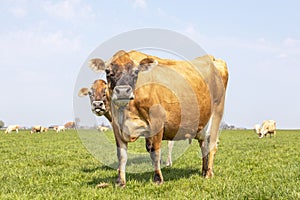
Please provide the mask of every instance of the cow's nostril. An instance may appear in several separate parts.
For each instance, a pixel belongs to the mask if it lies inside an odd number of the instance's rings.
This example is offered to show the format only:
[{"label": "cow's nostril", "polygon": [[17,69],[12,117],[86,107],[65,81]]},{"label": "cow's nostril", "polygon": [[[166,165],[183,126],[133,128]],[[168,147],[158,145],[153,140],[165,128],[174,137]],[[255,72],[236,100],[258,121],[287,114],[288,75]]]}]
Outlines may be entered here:
[{"label": "cow's nostril", "polygon": [[131,90],[131,88],[128,88],[126,91],[126,93],[129,93]]},{"label": "cow's nostril", "polygon": [[117,88],[115,88],[116,93],[118,93],[119,95],[120,92],[121,91]]}]

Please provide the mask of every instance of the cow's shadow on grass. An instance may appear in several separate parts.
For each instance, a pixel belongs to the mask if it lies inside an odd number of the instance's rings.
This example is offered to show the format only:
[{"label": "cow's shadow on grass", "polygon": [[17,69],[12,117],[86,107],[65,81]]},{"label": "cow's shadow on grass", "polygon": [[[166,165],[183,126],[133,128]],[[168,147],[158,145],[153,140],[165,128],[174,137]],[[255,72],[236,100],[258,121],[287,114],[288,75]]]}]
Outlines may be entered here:
[{"label": "cow's shadow on grass", "polygon": [[[201,176],[200,169],[187,167],[188,168],[179,168],[175,167],[164,167],[162,168],[162,172],[164,179],[164,181],[169,181],[182,179],[186,179],[194,175],[198,175]],[[91,173],[95,172],[99,170],[104,170],[113,175],[109,176],[103,177],[93,177],[93,179],[87,183],[89,185],[93,187],[100,183],[107,183],[113,185],[116,183],[117,175],[117,170],[111,168],[107,166],[100,166],[98,167],[90,169],[84,168],[83,167],[82,171],[87,173]],[[154,170],[145,172],[137,173],[126,173],[126,178],[127,182],[132,180],[138,182],[142,184],[143,183],[152,182],[154,174]]]}]

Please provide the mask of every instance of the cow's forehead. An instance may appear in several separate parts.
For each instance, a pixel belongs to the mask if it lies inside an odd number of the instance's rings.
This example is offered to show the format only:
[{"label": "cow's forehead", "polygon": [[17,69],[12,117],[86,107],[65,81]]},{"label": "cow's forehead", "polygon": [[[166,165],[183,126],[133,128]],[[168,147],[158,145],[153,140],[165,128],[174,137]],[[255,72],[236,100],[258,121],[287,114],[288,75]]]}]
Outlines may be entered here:
[{"label": "cow's forehead", "polygon": [[134,61],[130,58],[129,54],[125,53],[119,56],[117,56],[112,60],[111,65],[111,69],[114,70],[124,70],[124,69],[128,71],[130,69],[134,66]]},{"label": "cow's forehead", "polygon": [[95,80],[92,86],[93,89],[97,90],[101,90],[107,87],[107,85],[105,81],[100,79],[99,80]]}]

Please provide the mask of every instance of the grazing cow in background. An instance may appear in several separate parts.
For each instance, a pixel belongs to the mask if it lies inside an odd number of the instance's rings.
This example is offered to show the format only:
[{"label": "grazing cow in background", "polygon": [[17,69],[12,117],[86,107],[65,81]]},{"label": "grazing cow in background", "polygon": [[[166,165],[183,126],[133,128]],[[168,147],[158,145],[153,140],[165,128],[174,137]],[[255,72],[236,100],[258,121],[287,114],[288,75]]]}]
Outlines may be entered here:
[{"label": "grazing cow in background", "polygon": [[109,130],[109,127],[103,126],[98,126],[97,130],[101,132],[105,132]]},{"label": "grazing cow in background", "polygon": [[40,125],[36,125],[38,126],[33,126],[31,130],[31,133],[34,133],[41,132],[39,133],[43,132],[47,132],[48,130],[49,129]]},{"label": "grazing cow in background", "polygon": [[74,129],[75,127],[75,122],[68,122],[63,126],[67,129]]},{"label": "grazing cow in background", "polygon": [[261,126],[258,124],[257,123],[254,127],[254,131],[257,133],[259,138],[262,138],[268,134],[270,134],[270,138],[273,133],[274,137],[276,134],[276,122],[273,120],[267,120],[262,123],[262,126]]},{"label": "grazing cow in background", "polygon": [[[108,82],[108,92],[111,102],[112,125],[117,146],[117,152],[119,163],[117,184],[121,186],[126,186],[125,170],[127,159],[127,150],[128,142],[133,142],[141,136],[144,136],[146,140],[146,148],[150,155],[155,169],[154,180],[157,184],[163,183],[163,178],[160,167],[161,144],[162,140],[170,140],[197,139],[201,148],[203,157],[202,168],[202,175],[207,178],[213,177],[213,164],[214,156],[217,150],[218,132],[224,109],[225,94],[228,78],[228,71],[225,61],[216,68],[213,63],[210,56],[203,56],[191,61],[179,61],[162,59],[135,51],[127,52],[123,51],[119,51],[106,63],[100,59],[90,59],[91,68],[97,72],[105,70]],[[207,132],[203,130],[211,119],[211,122]],[[135,63],[139,56],[143,58],[139,63]]]},{"label": "grazing cow in background", "polygon": [[262,125],[260,132],[261,134],[260,138],[261,138],[267,135],[268,134],[270,134],[270,139],[272,134],[275,136],[276,134],[276,122],[273,120],[267,120],[263,122]]},{"label": "grazing cow in background", "polygon": [[16,131],[18,134],[18,129],[20,128],[19,125],[10,125],[6,128],[5,133],[11,133],[12,131]]},{"label": "grazing cow in background", "polygon": [[65,127],[63,126],[54,126],[53,129],[58,133],[64,131],[65,131]]}]

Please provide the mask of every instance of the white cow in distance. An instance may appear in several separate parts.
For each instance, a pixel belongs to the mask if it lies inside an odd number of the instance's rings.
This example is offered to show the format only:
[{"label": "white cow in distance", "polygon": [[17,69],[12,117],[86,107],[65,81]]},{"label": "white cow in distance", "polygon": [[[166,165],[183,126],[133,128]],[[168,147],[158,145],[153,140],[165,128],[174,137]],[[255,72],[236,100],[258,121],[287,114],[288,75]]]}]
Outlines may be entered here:
[{"label": "white cow in distance", "polygon": [[18,134],[18,129],[20,128],[19,125],[9,125],[5,131],[5,133],[11,133],[12,131],[16,131]]},{"label": "white cow in distance", "polygon": [[52,128],[58,133],[59,132],[65,131],[65,126],[56,126]]},{"label": "white cow in distance", "polygon": [[270,134],[270,138],[272,135],[272,133],[275,137],[276,133],[276,122],[273,120],[265,120],[262,124],[262,126],[261,126],[258,124],[257,123],[254,127],[254,131],[255,130],[259,137],[260,138],[262,138],[268,134]]},{"label": "white cow in distance", "polygon": [[273,133],[274,137],[276,134],[276,122],[273,120],[267,120],[263,122],[261,130],[261,135],[260,139],[261,138],[267,135],[268,134],[270,134],[270,138]]}]

